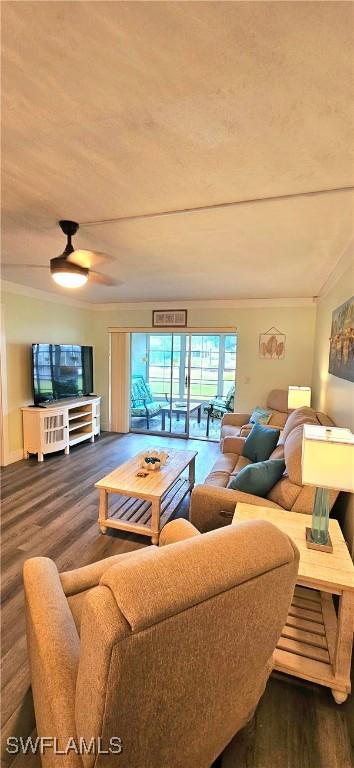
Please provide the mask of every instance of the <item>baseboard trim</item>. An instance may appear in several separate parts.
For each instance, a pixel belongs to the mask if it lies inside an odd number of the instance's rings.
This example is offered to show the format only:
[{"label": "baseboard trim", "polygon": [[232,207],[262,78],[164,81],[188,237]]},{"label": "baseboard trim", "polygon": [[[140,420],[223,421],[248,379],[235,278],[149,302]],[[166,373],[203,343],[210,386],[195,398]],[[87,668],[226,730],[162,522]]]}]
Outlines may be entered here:
[{"label": "baseboard trim", "polygon": [[24,454],[23,449],[18,449],[14,451],[11,451],[5,458],[5,460],[3,466],[7,466],[13,463],[15,463],[23,459],[24,458]]}]

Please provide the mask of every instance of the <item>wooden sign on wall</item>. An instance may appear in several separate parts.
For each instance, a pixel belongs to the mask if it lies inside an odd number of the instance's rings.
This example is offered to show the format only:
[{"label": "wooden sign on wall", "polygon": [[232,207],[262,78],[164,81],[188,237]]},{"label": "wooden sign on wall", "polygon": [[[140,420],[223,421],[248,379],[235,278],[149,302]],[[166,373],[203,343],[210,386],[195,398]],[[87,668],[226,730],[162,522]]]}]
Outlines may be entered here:
[{"label": "wooden sign on wall", "polygon": [[182,309],[180,310],[153,310],[152,317],[152,321],[153,327],[187,327],[187,310]]},{"label": "wooden sign on wall", "polygon": [[275,327],[271,327],[266,333],[261,333],[259,336],[259,357],[266,359],[282,360],[285,356],[285,346],[286,336]]}]

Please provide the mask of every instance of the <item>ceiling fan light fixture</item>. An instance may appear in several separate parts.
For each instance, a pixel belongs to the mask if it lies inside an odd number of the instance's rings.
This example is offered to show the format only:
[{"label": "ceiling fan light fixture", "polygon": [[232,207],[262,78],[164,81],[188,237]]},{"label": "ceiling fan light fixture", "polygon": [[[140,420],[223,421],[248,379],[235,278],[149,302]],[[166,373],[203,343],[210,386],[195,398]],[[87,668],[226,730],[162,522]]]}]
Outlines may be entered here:
[{"label": "ceiling fan light fixture", "polygon": [[86,275],[74,274],[70,272],[59,272],[55,273],[52,273],[53,280],[59,285],[66,288],[77,288],[81,287],[86,284],[88,278]]},{"label": "ceiling fan light fixture", "polygon": [[58,257],[51,260],[50,266],[51,276],[56,283],[62,287],[67,288],[79,288],[86,284],[89,274],[89,270],[85,268],[68,261],[63,257]]}]

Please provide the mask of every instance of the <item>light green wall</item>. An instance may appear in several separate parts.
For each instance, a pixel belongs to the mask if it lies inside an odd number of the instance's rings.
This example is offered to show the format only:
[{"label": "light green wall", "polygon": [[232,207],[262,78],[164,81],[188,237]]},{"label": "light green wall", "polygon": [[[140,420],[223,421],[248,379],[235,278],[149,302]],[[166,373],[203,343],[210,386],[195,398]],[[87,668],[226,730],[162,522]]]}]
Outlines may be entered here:
[{"label": "light green wall", "polygon": [[[329,414],[338,426],[347,427],[354,431],[354,383],[334,376],[328,373],[329,353],[329,342],[332,318],[332,312],[354,294],[354,259],[353,246],[349,247],[345,260],[349,259],[349,266],[343,270],[341,261],[336,272],[332,278],[332,288],[318,301],[315,336],[313,375],[313,384],[314,402],[317,409]],[[354,494],[343,494],[339,501],[340,506],[338,510],[342,528],[354,560]]]},{"label": "light green wall", "polygon": [[[103,396],[102,409],[102,422],[105,429],[108,425],[109,347],[108,330],[109,326],[130,327],[151,327],[151,309],[131,310],[88,310],[9,293],[5,293],[3,297],[7,354],[8,392],[8,418],[10,453],[14,455],[22,449],[21,407],[32,402],[29,347],[32,342],[74,343],[89,344],[94,347],[94,384],[96,393]],[[274,388],[286,388],[290,384],[310,385],[312,375],[312,361],[316,310],[314,305],[306,307],[289,307],[226,309],[213,309],[191,308],[188,312],[188,324],[192,327],[206,327],[215,328],[225,326],[237,327],[238,338],[236,409],[247,412],[258,404],[265,404],[268,392]],[[268,330],[271,326],[275,326],[286,335],[285,360],[273,361],[260,359],[258,353],[259,334]]]},{"label": "light green wall", "polygon": [[[193,327],[206,327],[215,328],[225,326],[237,327],[238,339],[237,370],[237,389],[236,406],[237,410],[248,412],[253,406],[265,404],[268,392],[274,388],[287,388],[289,384],[311,385],[312,365],[316,307],[312,305],[304,307],[284,307],[261,308],[253,307],[238,309],[206,309],[192,308],[188,310],[188,326]],[[108,348],[107,331],[108,327],[150,327],[152,322],[151,309],[102,311],[96,312],[94,321],[96,358],[98,362],[96,369],[96,391],[104,395],[103,408],[103,423],[107,422],[108,382]],[[261,360],[258,353],[259,334],[267,331],[271,326],[275,326],[286,335],[285,359],[281,360]]]},{"label": "light green wall", "polygon": [[[188,312],[189,327],[236,327],[238,335],[236,410],[248,412],[257,404],[265,404],[268,392],[274,388],[287,388],[289,384],[313,385],[313,407],[328,412],[338,424],[354,428],[354,384],[328,375],[328,349],[332,311],[350,296],[353,284],[353,265],[338,280],[329,293],[319,301],[316,320],[316,306],[221,309],[190,308]],[[8,427],[10,460],[21,458],[22,442],[22,419],[20,407],[32,403],[30,363],[30,346],[32,342],[73,343],[88,344],[94,346],[94,380],[95,392],[103,396],[102,409],[103,428],[108,427],[109,348],[108,328],[113,326],[124,327],[151,327],[151,309],[131,310],[100,310],[84,309],[12,293],[4,293],[2,297],[5,325],[7,373]],[[258,351],[259,334],[268,330],[271,326],[275,326],[286,335],[285,359],[277,361],[259,359]],[[347,539],[354,554],[354,510],[347,507],[343,511],[343,523]]]},{"label": "light green wall", "polygon": [[354,260],[352,265],[342,274],[338,278],[328,293],[318,301],[313,372],[313,386],[316,406],[318,410],[322,410],[330,415],[338,426],[348,427],[354,432],[354,383],[332,375],[328,372],[329,354],[329,341],[331,330],[332,312],[352,296],[354,292]]},{"label": "light green wall", "polygon": [[4,293],[2,299],[6,344],[8,427],[10,458],[15,457],[22,448],[22,415],[20,410],[21,406],[33,403],[31,383],[31,368],[30,345],[37,342],[93,344],[92,323],[92,312],[86,310],[16,294]]}]

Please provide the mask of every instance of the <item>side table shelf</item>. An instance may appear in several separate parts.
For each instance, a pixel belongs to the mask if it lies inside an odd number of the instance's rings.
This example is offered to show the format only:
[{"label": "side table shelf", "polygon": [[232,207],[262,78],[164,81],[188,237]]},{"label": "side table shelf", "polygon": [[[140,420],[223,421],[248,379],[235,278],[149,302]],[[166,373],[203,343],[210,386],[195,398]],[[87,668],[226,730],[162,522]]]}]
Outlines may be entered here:
[{"label": "side table shelf", "polygon": [[[351,690],[350,670],[353,639],[354,595],[354,565],[337,519],[329,519],[329,531],[333,546],[333,553],[322,552],[306,547],[306,528],[309,524],[309,514],[237,503],[233,523],[260,519],[268,521],[288,535],[298,548],[300,556],[295,590],[286,623],[274,654],[275,670],[331,688],[336,703],[340,704],[346,700]],[[338,596],[338,613],[334,608],[333,595]]]},{"label": "side table shelf", "polygon": [[[331,688],[336,703],[344,703],[351,689],[350,676],[351,646],[350,628],[351,620],[351,611],[349,606],[347,632],[345,632],[343,609],[346,614],[346,598],[352,599],[348,593],[344,600],[345,606],[343,606],[343,595],[340,599],[340,611],[337,619],[332,597],[329,593],[296,586],[294,595],[285,626],[274,653],[275,669]],[[343,638],[343,631],[348,636]]]}]

